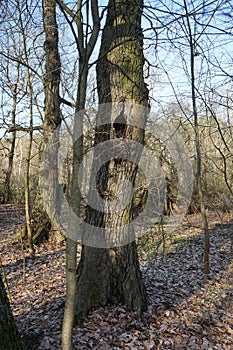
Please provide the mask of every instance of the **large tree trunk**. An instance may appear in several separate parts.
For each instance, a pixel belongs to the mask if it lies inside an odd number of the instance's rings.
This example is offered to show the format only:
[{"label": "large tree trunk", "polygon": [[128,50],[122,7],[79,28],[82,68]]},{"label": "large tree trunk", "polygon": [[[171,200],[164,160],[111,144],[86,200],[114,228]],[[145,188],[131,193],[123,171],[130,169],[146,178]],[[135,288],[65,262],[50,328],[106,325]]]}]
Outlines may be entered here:
[{"label": "large tree trunk", "polygon": [[[141,26],[141,16],[143,4],[141,0],[114,1],[110,0],[108,10],[107,19],[103,33],[99,59],[97,66],[97,77],[99,100],[100,104],[119,102],[120,109],[117,121],[110,107],[107,124],[99,126],[106,121],[106,114],[99,109],[95,139],[95,146],[111,139],[119,140],[119,146],[124,139],[135,141],[144,144],[144,128],[147,115],[146,111],[148,106],[148,94],[143,77],[143,40]],[[107,228],[111,227],[117,243],[104,248],[98,242],[99,237],[93,237],[93,244],[83,245],[81,259],[77,272],[77,291],[76,312],[79,317],[85,316],[91,308],[119,302],[124,304],[131,310],[135,310],[139,315],[147,308],[147,299],[140,272],[136,246],[132,232],[122,229],[119,234],[118,228],[132,222],[132,200],[121,209],[111,213],[104,211],[102,212],[91,207],[91,201],[87,208],[86,219],[88,223],[96,227]],[[117,184],[119,180],[129,180],[134,187],[137,170],[137,162],[141,154],[138,153],[134,155],[135,162],[125,159],[111,159],[100,168],[96,179],[99,194],[106,201],[117,199]],[[141,126],[127,127],[127,118],[126,111],[130,103],[135,112],[136,124]],[[143,105],[142,113],[138,113],[136,105]],[[91,232],[84,232],[84,239],[87,234]]]},{"label": "large tree trunk", "polygon": [[6,293],[3,282],[2,283],[1,273],[0,276],[0,350],[22,350],[26,349],[21,339],[17,328],[14,320],[8,299]]},{"label": "large tree trunk", "polygon": [[60,82],[61,66],[60,57],[58,49],[58,29],[56,19],[56,0],[43,0],[43,17],[44,21],[45,41],[44,45],[46,56],[46,71],[44,77],[45,103],[44,133],[45,140],[46,142],[56,128],[60,125],[61,121],[60,112],[60,107],[59,88]]},{"label": "large tree trunk", "polygon": [[50,231],[57,231],[55,226],[57,210],[54,205],[59,194],[59,188],[57,184],[58,178],[57,157],[59,146],[59,127],[61,123],[60,110],[60,100],[59,91],[61,68],[60,56],[58,49],[58,29],[56,19],[56,0],[43,0],[43,14],[45,37],[45,41],[44,46],[46,58],[44,80],[44,92],[45,96],[44,105],[44,123],[43,121],[44,136],[41,151],[43,155],[43,173],[39,180],[39,189],[32,213],[32,226],[31,226],[33,238],[37,239],[41,236],[48,236]]}]

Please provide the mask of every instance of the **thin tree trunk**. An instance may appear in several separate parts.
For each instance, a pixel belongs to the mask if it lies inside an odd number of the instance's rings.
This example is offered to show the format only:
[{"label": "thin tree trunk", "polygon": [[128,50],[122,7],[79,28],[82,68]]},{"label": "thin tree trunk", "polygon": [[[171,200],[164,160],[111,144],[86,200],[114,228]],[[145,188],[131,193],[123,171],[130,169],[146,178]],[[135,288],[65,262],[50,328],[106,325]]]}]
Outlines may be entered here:
[{"label": "thin tree trunk", "polygon": [[25,206],[26,226],[27,232],[28,242],[30,255],[33,257],[35,256],[35,251],[33,243],[33,238],[31,226],[31,220],[30,197],[30,165],[32,149],[33,135],[33,90],[30,71],[29,66],[29,62],[27,49],[26,36],[25,30],[19,4],[18,3],[19,17],[20,24],[23,40],[23,45],[24,57],[26,65],[26,73],[27,83],[29,98],[29,119],[30,117],[29,126],[30,130],[29,133],[28,148],[27,148],[25,168],[24,175],[24,184]]},{"label": "thin tree trunk", "polygon": [[210,271],[210,263],[209,259],[210,253],[210,242],[208,222],[206,212],[202,187],[202,161],[201,154],[200,135],[198,121],[198,117],[196,99],[195,73],[195,57],[194,44],[193,40],[192,31],[189,20],[187,4],[186,0],[184,0],[184,4],[187,16],[187,20],[189,40],[190,49],[191,75],[192,102],[193,113],[194,119],[195,143],[197,160],[196,163],[196,187],[197,193],[199,200],[202,219],[204,231],[205,248],[204,249],[204,273],[209,275]]},{"label": "thin tree trunk", "polygon": [[[72,350],[72,333],[75,311],[76,289],[76,280],[77,258],[77,242],[73,240],[68,235],[66,242],[66,301],[63,319],[62,334],[62,350]],[[81,136],[75,141],[73,148],[73,161],[72,172],[71,195],[71,199],[70,203],[74,211],[79,218],[80,214],[81,196],[78,180],[79,170],[83,155],[83,137]],[[88,69],[86,63],[84,68],[80,61],[79,74],[79,80],[77,101],[76,110],[76,116],[74,122],[74,140],[76,131],[82,135],[83,125],[82,110],[85,108],[87,81],[87,75]]]},{"label": "thin tree trunk", "polygon": [[[124,113],[124,107],[128,102],[132,105],[142,105],[148,108],[148,94],[143,77],[143,66],[144,62],[143,51],[143,39],[141,27],[141,14],[143,5],[142,1],[136,1],[128,0],[123,3],[119,0],[115,1],[109,0],[107,19],[103,33],[99,59],[97,66],[97,82],[100,106],[103,103],[120,102],[122,106],[121,117],[127,122],[127,117]],[[136,311],[140,316],[147,306],[147,299],[140,271],[135,241],[124,245],[107,249],[83,245],[81,259],[77,272],[77,290],[76,313],[79,317],[84,317],[91,308],[105,305],[109,303],[123,302],[130,310]],[[126,159],[122,160],[110,159],[99,171],[96,185],[102,198],[106,200],[116,197],[116,184],[119,179],[127,179],[134,185],[138,166]],[[134,126],[129,131],[124,123],[122,131],[121,125],[118,121],[109,119],[108,124],[96,128],[95,144],[97,145],[112,138],[115,131],[117,137],[144,143],[144,128],[146,120],[146,113],[140,115],[141,128]],[[113,231],[121,224],[131,223],[132,215],[132,202],[122,210],[109,215],[92,208],[90,203],[87,209],[87,222],[103,228],[112,227]],[[97,125],[106,122],[106,114],[99,111],[97,118]],[[89,233],[84,231],[84,236]],[[131,235],[128,241],[132,241]],[[97,241],[99,237],[94,237]]]},{"label": "thin tree trunk", "polygon": [[31,219],[30,198],[30,165],[32,146],[32,140],[33,134],[34,133],[30,132],[28,146],[26,158],[25,171],[24,178],[24,182],[25,190],[24,188],[25,196],[25,214],[26,220],[27,236],[28,240],[29,250],[31,257],[35,257],[35,251],[33,243],[33,238],[31,226]]},{"label": "thin tree trunk", "polygon": [[4,194],[3,203],[6,204],[10,202],[11,198],[11,178],[13,167],[14,155],[16,139],[16,135],[17,133],[15,129],[16,116],[17,102],[17,92],[19,79],[20,71],[20,64],[18,64],[17,67],[17,74],[13,89],[13,101],[11,114],[12,118],[11,122],[12,124],[12,138],[9,156],[8,159],[8,166],[5,179],[4,188]]},{"label": "thin tree trunk", "polygon": [[[91,6],[93,25],[92,34],[88,42],[85,39],[82,18],[82,0],[78,0],[77,13],[74,15],[70,9],[60,1],[58,1],[63,11],[64,11],[73,17],[77,25],[78,35],[78,40],[77,42],[79,54],[79,68],[78,81],[77,96],[75,112],[75,116],[73,130],[73,136],[75,141],[73,147],[72,183],[71,184],[71,205],[77,216],[80,216],[81,195],[78,181],[79,171],[83,158],[83,123],[84,115],[83,115],[86,102],[88,68],[89,60],[95,46],[97,40],[100,27],[100,20],[98,10],[98,4],[97,0],[91,0]],[[62,350],[72,350],[72,331],[74,322],[76,293],[76,289],[77,249],[77,241],[72,240],[68,235],[66,245],[66,300],[62,330]],[[77,132],[81,136],[76,139]]]}]

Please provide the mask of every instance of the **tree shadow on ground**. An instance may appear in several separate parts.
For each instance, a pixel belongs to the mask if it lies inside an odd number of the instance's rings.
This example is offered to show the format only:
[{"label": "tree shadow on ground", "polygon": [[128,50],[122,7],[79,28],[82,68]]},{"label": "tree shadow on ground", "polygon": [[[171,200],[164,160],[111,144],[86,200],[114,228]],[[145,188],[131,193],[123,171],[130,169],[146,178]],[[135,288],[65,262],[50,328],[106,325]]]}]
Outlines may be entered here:
[{"label": "tree shadow on ground", "polygon": [[[209,276],[203,274],[204,237],[201,233],[178,242],[174,248],[162,257],[150,258],[142,268],[149,299],[149,308],[139,321],[135,319],[135,314],[128,312],[122,305],[114,306],[109,306],[92,311],[87,319],[74,328],[74,349],[123,349],[127,345],[129,350],[134,347],[138,349],[143,346],[149,349],[201,349],[206,338],[205,332],[214,332],[214,329],[224,316],[224,308],[229,309],[232,305],[232,292],[227,280],[222,280],[227,274],[232,258],[232,245],[233,221],[217,226],[210,230],[211,246],[211,272]],[[18,314],[17,318],[24,339],[30,350],[51,348],[59,349],[61,341],[61,326],[65,296],[53,298],[51,293],[47,301],[44,297],[43,303],[33,306],[29,313],[22,315]],[[231,349],[226,345],[220,343],[216,348]],[[105,339],[104,348],[98,341],[101,334],[101,339]],[[51,259],[51,254],[46,254],[40,259]],[[30,325],[23,322],[22,318],[30,320]],[[214,334],[211,345],[218,341]],[[220,331],[225,332],[224,326],[219,326]],[[152,344],[149,348],[149,337]],[[140,338],[134,334],[141,334]],[[109,339],[109,330],[112,335]],[[183,341],[187,342],[182,345]]]},{"label": "tree shadow on ground", "polygon": [[217,224],[214,228],[210,230],[210,266],[211,270],[210,274],[206,276],[203,272],[204,260],[204,234],[199,234],[194,237],[184,239],[179,242],[172,251],[168,252],[164,257],[158,257],[155,259],[150,258],[148,265],[144,267],[143,271],[149,296],[152,294],[153,302],[161,307],[161,303],[164,304],[164,309],[176,307],[183,299],[188,297],[197,292],[200,287],[219,277],[221,273],[228,269],[232,259],[232,254],[233,220],[223,224]]}]

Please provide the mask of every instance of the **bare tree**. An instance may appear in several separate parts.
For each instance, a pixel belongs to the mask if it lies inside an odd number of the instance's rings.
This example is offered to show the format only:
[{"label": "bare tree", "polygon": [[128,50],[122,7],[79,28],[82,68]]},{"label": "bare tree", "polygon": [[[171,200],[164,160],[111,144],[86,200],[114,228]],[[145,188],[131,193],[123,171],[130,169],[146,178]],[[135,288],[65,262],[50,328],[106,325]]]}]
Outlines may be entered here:
[{"label": "bare tree", "polygon": [[[31,219],[30,196],[30,164],[32,151],[33,137],[33,89],[30,69],[29,66],[29,61],[27,43],[26,41],[27,37],[26,29],[24,25],[24,19],[23,21],[20,5],[18,1],[16,2],[19,19],[19,25],[22,37],[23,49],[24,60],[26,64],[26,81],[29,98],[29,129],[30,127],[29,136],[29,140],[27,150],[25,168],[24,181],[25,203],[25,208],[26,224],[28,241],[29,247],[29,251],[32,257],[36,256],[35,255],[31,226]],[[16,134],[16,130],[12,132]],[[13,129],[15,126],[15,122],[13,126]]]},{"label": "bare tree", "polygon": [[[17,133],[15,129],[12,133],[12,137],[10,149],[8,159],[8,167],[6,171],[6,174],[4,186],[4,190],[3,203],[9,203],[11,199],[11,177],[13,169],[13,165],[16,137]],[[14,129],[16,122],[16,115],[18,96],[18,87],[20,75],[20,66],[21,65],[17,64],[16,75],[16,79],[12,86],[13,90],[13,97],[11,115],[11,125]]]},{"label": "bare tree", "polygon": [[[83,20],[85,5],[82,0],[78,1],[76,11],[72,10],[61,1],[59,0],[58,3],[70,26],[75,39],[78,51],[79,57],[78,84],[77,91],[77,97],[75,105],[75,114],[73,130],[74,143],[72,161],[73,161],[72,172],[71,195],[70,204],[77,215],[80,215],[81,196],[78,181],[79,170],[83,157],[83,122],[84,110],[86,102],[87,87],[87,83],[89,67],[89,61],[97,41],[100,27],[100,19],[97,0],[87,1],[86,4],[86,9],[88,9],[91,3],[91,14],[93,26],[91,35],[88,38],[89,26],[89,12],[86,11],[87,20],[86,31]],[[62,334],[62,350],[72,350],[72,329],[74,320],[76,291],[76,272],[77,260],[76,256],[77,252],[77,242],[68,237],[67,236],[66,247],[66,301],[63,321]],[[77,37],[73,26],[73,20],[77,28]],[[76,141],[77,132],[81,135]]]},{"label": "bare tree", "polygon": [[[142,128],[133,127],[131,131],[125,129],[124,103],[139,104],[148,107],[148,92],[144,82],[143,73],[143,66],[144,62],[141,23],[141,17],[143,5],[142,1],[133,1],[129,0],[124,2],[109,0],[107,18],[103,33],[101,46],[97,68],[97,82],[100,105],[107,102],[122,102],[121,119],[111,120],[106,125],[98,127],[106,117],[100,110],[97,119],[97,125],[95,139],[95,144],[112,139],[113,125],[117,137],[124,137],[130,140],[134,140],[144,144],[144,133]],[[80,317],[84,317],[92,307],[96,307],[110,303],[122,302],[130,309],[140,314],[147,308],[147,299],[141,276],[135,242],[133,242],[122,246],[106,249],[90,247],[84,244],[77,274],[77,303],[76,312]],[[116,160],[112,159],[100,169],[96,185],[103,199],[108,200],[115,196],[117,179],[126,178],[134,184],[137,170],[135,164],[125,160]],[[87,209],[87,220],[94,225],[102,227],[112,227],[113,232],[118,226],[116,225],[129,223],[132,217],[132,203],[118,212],[110,215],[102,213],[90,206]],[[146,113],[141,113],[141,125],[145,125],[146,119]]]}]

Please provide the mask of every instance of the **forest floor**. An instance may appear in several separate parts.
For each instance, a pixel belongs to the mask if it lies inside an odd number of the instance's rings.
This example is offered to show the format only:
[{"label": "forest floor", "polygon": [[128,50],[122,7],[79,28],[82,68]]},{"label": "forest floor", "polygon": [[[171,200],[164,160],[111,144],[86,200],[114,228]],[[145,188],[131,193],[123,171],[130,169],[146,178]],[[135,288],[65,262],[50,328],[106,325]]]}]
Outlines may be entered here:
[{"label": "forest floor", "polygon": [[[74,350],[89,349],[108,350],[126,349],[131,350],[152,349],[173,350],[233,350],[233,261],[232,257],[233,249],[233,213],[216,212],[209,212],[211,252],[210,256],[211,272],[207,277],[203,273],[204,236],[201,227],[200,214],[188,215],[178,232],[165,237],[143,238],[139,239],[139,252],[142,271],[147,290],[149,301],[148,311],[143,314],[142,318],[138,319],[135,313],[129,312],[122,305],[114,306],[109,306],[92,311],[88,317],[81,323],[75,326],[73,334]],[[50,241],[36,246],[36,259],[32,260],[29,256],[27,250],[22,250],[21,243],[9,241],[20,229],[23,211],[9,206],[0,206],[0,254],[12,301],[11,305],[19,330],[29,350],[46,350],[61,349],[61,329],[65,296],[65,243]]]}]

